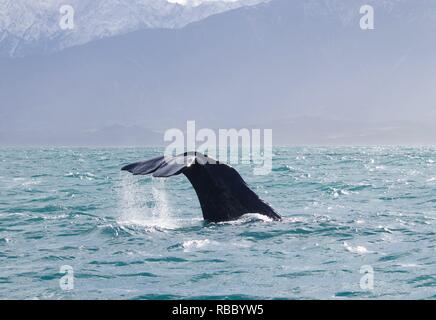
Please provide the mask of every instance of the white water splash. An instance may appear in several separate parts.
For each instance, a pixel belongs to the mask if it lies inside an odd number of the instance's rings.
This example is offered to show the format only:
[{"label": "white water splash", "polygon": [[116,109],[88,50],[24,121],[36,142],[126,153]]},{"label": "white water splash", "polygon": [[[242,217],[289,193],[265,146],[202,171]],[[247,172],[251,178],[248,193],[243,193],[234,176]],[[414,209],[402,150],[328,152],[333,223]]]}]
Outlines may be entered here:
[{"label": "white water splash", "polygon": [[239,219],[227,221],[218,222],[217,224],[222,225],[222,224],[229,225],[227,224],[234,225],[239,225],[248,223],[253,222],[270,222],[274,221],[273,219],[269,217],[262,214],[256,213],[247,213],[243,215],[239,218]]},{"label": "white water splash", "polygon": [[200,240],[188,240],[184,241],[182,245],[184,252],[189,252],[193,250],[200,249],[218,244],[218,242],[209,240],[210,239],[204,239]]},{"label": "white water splash", "polygon": [[[165,188],[165,181],[161,179],[157,179],[153,181],[153,186],[149,186],[141,184],[136,177],[122,173],[120,189],[120,204],[121,214],[117,222],[121,225],[126,226],[137,226],[149,228],[166,229],[173,229],[178,227],[177,222],[170,214],[170,209]],[[150,208],[149,204],[153,204]]]},{"label": "white water splash", "polygon": [[358,254],[365,254],[369,252],[366,247],[358,245],[356,246],[352,246],[350,245],[346,242],[344,242],[344,246],[347,251]]}]

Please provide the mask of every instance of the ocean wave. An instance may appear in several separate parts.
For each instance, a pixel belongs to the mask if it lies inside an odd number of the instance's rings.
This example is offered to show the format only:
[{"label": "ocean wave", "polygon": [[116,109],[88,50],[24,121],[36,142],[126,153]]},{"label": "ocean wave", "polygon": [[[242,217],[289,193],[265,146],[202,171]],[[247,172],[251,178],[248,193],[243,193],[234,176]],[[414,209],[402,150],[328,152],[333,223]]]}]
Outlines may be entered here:
[{"label": "ocean wave", "polygon": [[91,181],[96,179],[97,177],[96,175],[90,172],[83,172],[85,173],[77,172],[69,172],[69,173],[64,175],[64,177],[71,178],[77,178],[81,180],[87,180]]},{"label": "ocean wave", "polygon": [[[204,223],[196,193],[183,175],[165,180],[119,173],[122,164],[160,154],[163,150],[146,148],[110,149],[60,149],[28,150],[21,152],[0,150],[0,154],[14,164],[13,171],[7,166],[0,166],[0,257],[2,264],[0,298],[110,299],[215,297],[226,298],[252,297],[287,298],[337,298],[344,299],[380,297],[398,299],[427,298],[433,295],[436,248],[435,240],[435,188],[436,166],[427,160],[436,160],[436,148],[357,147],[313,148],[275,148],[279,156],[273,159],[273,171],[267,176],[253,176],[249,165],[236,168],[251,187],[283,217],[282,221],[273,221],[260,214],[248,214],[237,220],[220,223]],[[364,263],[376,267],[376,293],[358,293],[359,269]],[[78,276],[74,292],[61,292],[58,287],[59,267],[64,264],[71,265]],[[208,285],[207,277],[213,277],[214,286]],[[375,166],[385,166],[385,170],[376,170]]]},{"label": "ocean wave", "polygon": [[346,250],[352,253],[359,254],[365,254],[370,252],[368,250],[365,246],[359,245],[354,246],[350,245],[346,242],[344,242],[343,245]]},{"label": "ocean wave", "polygon": [[198,240],[187,240],[182,243],[182,247],[184,250],[186,252],[198,249],[204,249],[208,247],[209,247],[220,244],[216,241],[214,241],[207,239],[202,239]]}]

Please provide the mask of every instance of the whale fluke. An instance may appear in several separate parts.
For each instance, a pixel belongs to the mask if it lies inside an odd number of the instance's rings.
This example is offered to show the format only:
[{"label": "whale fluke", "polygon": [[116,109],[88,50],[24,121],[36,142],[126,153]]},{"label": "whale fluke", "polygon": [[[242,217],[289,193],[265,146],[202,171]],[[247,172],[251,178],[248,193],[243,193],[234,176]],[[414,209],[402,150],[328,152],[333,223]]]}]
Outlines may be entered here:
[{"label": "whale fluke", "polygon": [[194,188],[198,197],[202,210],[204,220],[211,222],[217,222],[233,220],[237,219],[247,213],[256,213],[264,215],[276,220],[282,219],[269,205],[262,200],[248,187],[246,183],[235,169],[226,164],[221,163],[209,157],[197,152],[189,152],[173,157],[167,157],[161,156],[148,160],[127,165],[122,168],[123,171],[127,171],[135,175],[144,175],[151,174],[155,177],[168,177],[178,175],[182,173],[186,176]]}]

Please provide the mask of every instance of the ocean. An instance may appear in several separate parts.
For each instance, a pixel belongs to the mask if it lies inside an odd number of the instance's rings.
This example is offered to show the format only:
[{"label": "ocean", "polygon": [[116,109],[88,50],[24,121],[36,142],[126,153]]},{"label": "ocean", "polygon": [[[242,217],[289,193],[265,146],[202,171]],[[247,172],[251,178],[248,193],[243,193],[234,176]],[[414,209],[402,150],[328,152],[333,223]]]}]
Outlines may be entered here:
[{"label": "ocean", "polygon": [[161,148],[0,148],[0,299],[365,299],[436,299],[436,148],[426,147],[294,147],[273,149],[273,172],[264,176],[255,176],[250,165],[234,166],[254,191],[282,215],[283,221],[273,221],[253,213],[233,222],[207,224],[202,219],[201,210],[194,190],[183,175],[164,180],[147,176],[133,176],[119,170],[123,165],[162,154]]}]

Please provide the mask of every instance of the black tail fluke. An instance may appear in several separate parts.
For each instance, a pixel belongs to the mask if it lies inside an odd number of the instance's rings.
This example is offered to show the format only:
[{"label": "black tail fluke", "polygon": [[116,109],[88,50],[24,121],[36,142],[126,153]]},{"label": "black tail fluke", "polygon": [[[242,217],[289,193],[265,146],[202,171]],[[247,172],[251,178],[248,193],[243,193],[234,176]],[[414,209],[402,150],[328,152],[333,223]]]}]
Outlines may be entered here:
[{"label": "black tail fluke", "polygon": [[193,185],[199,199],[203,214],[204,219],[208,221],[214,222],[234,220],[247,213],[257,213],[265,215],[275,220],[279,220],[282,218],[269,205],[258,197],[248,186],[236,170],[211,158],[196,152],[190,152],[174,157],[165,157],[161,156],[146,161],[134,163],[123,167],[122,170],[128,171],[135,175],[140,175],[153,174],[154,177],[169,177],[183,173]]}]

